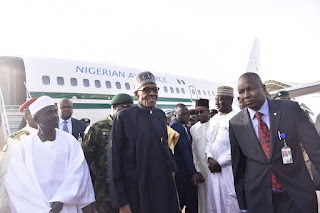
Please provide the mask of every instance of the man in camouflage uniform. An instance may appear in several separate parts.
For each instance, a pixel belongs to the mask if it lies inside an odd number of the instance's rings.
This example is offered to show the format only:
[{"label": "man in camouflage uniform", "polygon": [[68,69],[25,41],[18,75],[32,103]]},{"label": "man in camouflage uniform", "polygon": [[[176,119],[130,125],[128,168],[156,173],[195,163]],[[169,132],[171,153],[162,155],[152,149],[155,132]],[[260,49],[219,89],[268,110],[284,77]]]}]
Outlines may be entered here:
[{"label": "man in camouflage uniform", "polygon": [[20,113],[24,114],[24,119],[26,120],[27,124],[24,128],[8,136],[4,143],[3,150],[2,149],[3,158],[1,162],[0,171],[0,213],[6,213],[10,212],[9,198],[4,184],[4,179],[9,163],[9,161],[13,152],[15,146],[24,138],[35,132],[37,132],[37,128],[38,128],[32,117],[28,108],[37,98],[34,98],[27,101],[23,104],[21,105],[19,109]]},{"label": "man in camouflage uniform", "polygon": [[114,118],[117,112],[121,110],[132,106],[133,100],[131,96],[127,94],[119,94],[114,96],[110,103],[111,105],[111,114],[105,119],[99,121],[91,125],[88,131],[85,135],[82,146],[86,159],[91,171],[90,171],[92,176],[96,201],[96,208],[99,213],[112,212],[119,212],[119,209],[113,209],[111,205],[110,193],[108,176],[107,171],[107,149],[109,140],[109,136]]}]

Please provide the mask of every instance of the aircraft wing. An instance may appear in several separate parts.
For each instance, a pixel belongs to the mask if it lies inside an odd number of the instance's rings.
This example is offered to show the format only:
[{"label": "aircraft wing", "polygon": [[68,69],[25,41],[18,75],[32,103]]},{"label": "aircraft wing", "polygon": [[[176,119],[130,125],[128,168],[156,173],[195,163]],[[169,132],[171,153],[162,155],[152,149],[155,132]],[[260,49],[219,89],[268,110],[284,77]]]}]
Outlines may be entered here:
[{"label": "aircraft wing", "polygon": [[289,92],[290,98],[293,98],[310,94],[320,92],[320,81],[318,82],[317,82],[295,86],[290,87],[277,90],[268,92],[272,95],[275,94],[280,91],[285,90]]}]

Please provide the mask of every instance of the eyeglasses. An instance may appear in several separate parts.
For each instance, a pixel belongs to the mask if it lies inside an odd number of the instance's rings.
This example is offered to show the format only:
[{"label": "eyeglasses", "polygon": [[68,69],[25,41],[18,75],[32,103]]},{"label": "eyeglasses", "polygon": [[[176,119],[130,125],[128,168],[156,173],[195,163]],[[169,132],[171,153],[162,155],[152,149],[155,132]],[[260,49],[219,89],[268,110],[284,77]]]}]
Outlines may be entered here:
[{"label": "eyeglasses", "polygon": [[195,114],[203,114],[207,111],[205,110],[200,110],[195,112],[197,113]]},{"label": "eyeglasses", "polygon": [[157,94],[160,88],[158,87],[149,88],[151,87],[145,87],[145,88],[141,90],[136,90],[138,91],[142,91],[147,94],[148,94],[152,91]]}]

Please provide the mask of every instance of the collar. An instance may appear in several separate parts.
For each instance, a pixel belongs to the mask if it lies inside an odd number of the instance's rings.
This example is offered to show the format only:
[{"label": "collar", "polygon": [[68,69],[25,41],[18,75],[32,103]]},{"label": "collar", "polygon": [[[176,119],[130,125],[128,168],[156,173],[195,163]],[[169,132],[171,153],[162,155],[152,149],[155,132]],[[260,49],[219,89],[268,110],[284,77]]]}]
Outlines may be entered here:
[{"label": "collar", "polygon": [[149,110],[144,107],[143,107],[139,102],[137,106],[144,112],[148,114],[153,114],[154,110],[154,106],[153,108],[150,109],[152,110]]},{"label": "collar", "polygon": [[108,125],[112,126],[113,122],[113,120],[111,116],[112,115],[109,115],[106,120],[107,120]]},{"label": "collar", "polygon": [[[64,121],[60,116],[59,119],[59,124],[62,124]],[[71,116],[67,121],[66,119],[67,122],[71,124]]]},{"label": "collar", "polygon": [[23,129],[29,132],[30,134],[38,131],[39,130],[31,127],[30,127],[28,123],[27,124]]},{"label": "collar", "polygon": [[[262,113],[267,116],[269,116],[269,104],[267,100],[267,99],[266,97],[264,104],[262,106],[258,111]],[[257,111],[251,110],[253,109],[248,108],[248,110],[251,120],[255,119],[254,118],[254,116]]]}]

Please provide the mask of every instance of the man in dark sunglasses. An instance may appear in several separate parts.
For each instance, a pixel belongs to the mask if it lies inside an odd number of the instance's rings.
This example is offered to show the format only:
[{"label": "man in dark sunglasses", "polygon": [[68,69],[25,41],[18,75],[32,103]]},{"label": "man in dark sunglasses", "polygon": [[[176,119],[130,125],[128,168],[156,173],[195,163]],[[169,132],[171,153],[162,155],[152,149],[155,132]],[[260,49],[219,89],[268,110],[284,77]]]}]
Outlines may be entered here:
[{"label": "man in dark sunglasses", "polygon": [[[192,146],[193,154],[193,159],[195,167],[197,171],[201,172],[206,180],[209,172],[206,155],[204,151],[206,147],[207,139],[207,131],[209,127],[210,122],[209,113],[209,99],[200,99],[196,101],[196,113],[198,121],[195,125],[192,126],[190,130],[193,140]],[[207,182],[199,185],[198,189],[198,193],[199,213],[207,212]]]},{"label": "man in dark sunglasses", "polygon": [[96,199],[95,206],[98,213],[108,212],[113,213],[119,212],[119,209],[113,209],[111,205],[110,196],[109,182],[107,172],[107,148],[109,141],[110,132],[112,127],[113,119],[119,111],[131,107],[133,103],[133,98],[127,94],[121,93],[113,97],[110,103],[111,107],[111,113],[108,117],[97,122],[91,125],[89,129],[86,132],[82,145],[86,160],[89,166],[92,179]]},{"label": "man in dark sunglasses", "polygon": [[173,177],[176,167],[172,153],[169,149],[166,118],[163,111],[155,107],[158,96],[158,89],[155,76],[150,72],[142,72],[137,75],[134,80],[135,95],[138,100],[138,105],[122,111],[118,113],[114,120],[108,150],[108,172],[110,183],[110,187],[111,199],[113,207],[119,208],[120,213],[142,212],[163,213],[178,213],[179,211],[177,195]]}]

